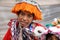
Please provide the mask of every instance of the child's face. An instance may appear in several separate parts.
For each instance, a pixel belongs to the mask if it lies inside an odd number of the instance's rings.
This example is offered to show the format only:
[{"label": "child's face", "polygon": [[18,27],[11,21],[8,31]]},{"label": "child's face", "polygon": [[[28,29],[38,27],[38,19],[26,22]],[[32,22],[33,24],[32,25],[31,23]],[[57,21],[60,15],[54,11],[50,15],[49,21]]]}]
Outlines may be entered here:
[{"label": "child's face", "polygon": [[60,28],[60,24],[59,24],[55,26],[58,28]]},{"label": "child's face", "polygon": [[22,13],[21,11],[18,17],[18,20],[21,26],[24,27],[28,27],[29,25],[33,20],[33,16],[30,12],[26,11],[22,11]]}]

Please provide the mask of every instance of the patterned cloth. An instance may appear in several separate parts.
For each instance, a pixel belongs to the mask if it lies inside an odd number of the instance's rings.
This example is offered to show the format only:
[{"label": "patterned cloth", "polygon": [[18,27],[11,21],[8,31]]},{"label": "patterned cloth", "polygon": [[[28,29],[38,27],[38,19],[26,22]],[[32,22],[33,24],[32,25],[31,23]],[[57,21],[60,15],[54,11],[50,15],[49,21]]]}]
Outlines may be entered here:
[{"label": "patterned cloth", "polygon": [[[34,30],[34,25],[36,28],[37,24],[38,26],[42,26],[42,25],[35,23],[33,24],[32,22],[29,27],[30,28],[22,28],[18,26],[19,24],[17,20],[18,19],[14,19],[12,20],[7,24],[10,26],[11,30],[12,38],[10,39],[15,40],[34,40],[33,32]],[[28,29],[30,30],[25,30]],[[9,25],[9,23],[10,23],[10,24]]]},{"label": "patterned cloth", "polygon": [[[32,38],[32,40],[35,40],[33,36],[32,36],[34,31],[35,27],[40,26],[42,26],[43,28],[43,26],[37,23],[32,24],[34,23],[30,24],[29,28],[27,28],[28,32],[27,33],[26,29],[23,29],[21,33],[21,27],[20,29],[18,26],[19,22],[18,24],[17,19],[14,19],[10,21],[10,24],[7,24],[10,26],[11,30],[12,37],[10,38],[13,40],[21,40],[18,38],[22,38],[24,40],[30,40]],[[37,39],[40,40],[45,40],[46,38],[46,36],[45,35],[49,33],[51,33],[52,35],[52,33],[56,35],[58,37],[59,37],[60,40],[60,34],[57,33],[52,31],[48,28],[47,31],[48,29],[47,33],[43,34],[40,38]],[[21,34],[22,36],[19,35]]]}]

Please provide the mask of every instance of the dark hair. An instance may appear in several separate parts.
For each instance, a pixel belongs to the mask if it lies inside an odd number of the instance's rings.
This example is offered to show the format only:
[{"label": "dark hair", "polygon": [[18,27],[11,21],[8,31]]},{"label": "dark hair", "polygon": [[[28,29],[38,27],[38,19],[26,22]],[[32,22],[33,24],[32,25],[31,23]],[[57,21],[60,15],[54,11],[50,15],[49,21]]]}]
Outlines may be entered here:
[{"label": "dark hair", "polygon": [[46,35],[46,40],[53,40],[52,37],[53,36],[57,39],[55,40],[59,40],[59,36],[58,38],[56,35],[49,33]]},{"label": "dark hair", "polygon": [[19,15],[22,11],[20,9],[17,13],[18,17]]}]

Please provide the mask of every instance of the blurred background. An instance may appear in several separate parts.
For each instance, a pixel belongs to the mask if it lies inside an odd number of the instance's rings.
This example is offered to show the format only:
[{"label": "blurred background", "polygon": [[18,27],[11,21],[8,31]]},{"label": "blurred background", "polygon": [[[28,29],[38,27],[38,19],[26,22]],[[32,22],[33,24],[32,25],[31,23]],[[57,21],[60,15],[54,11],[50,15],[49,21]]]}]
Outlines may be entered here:
[{"label": "blurred background", "polygon": [[[33,0],[39,3],[40,5],[41,10],[43,15],[43,20],[41,21],[36,21],[44,25],[51,22],[54,18],[60,18],[60,0]],[[2,40],[2,39],[4,36],[8,28],[7,23],[8,25],[8,23],[11,18],[15,18],[16,15],[15,15],[11,13],[11,8],[18,2],[23,0],[0,0],[0,40]]]}]

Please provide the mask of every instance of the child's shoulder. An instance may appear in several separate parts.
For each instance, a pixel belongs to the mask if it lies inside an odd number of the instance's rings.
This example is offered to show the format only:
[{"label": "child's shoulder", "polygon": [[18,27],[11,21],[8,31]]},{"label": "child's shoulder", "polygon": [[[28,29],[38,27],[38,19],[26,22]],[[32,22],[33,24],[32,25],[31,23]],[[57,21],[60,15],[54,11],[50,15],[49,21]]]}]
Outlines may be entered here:
[{"label": "child's shoulder", "polygon": [[42,24],[34,22],[33,24],[37,26],[44,26]]}]

